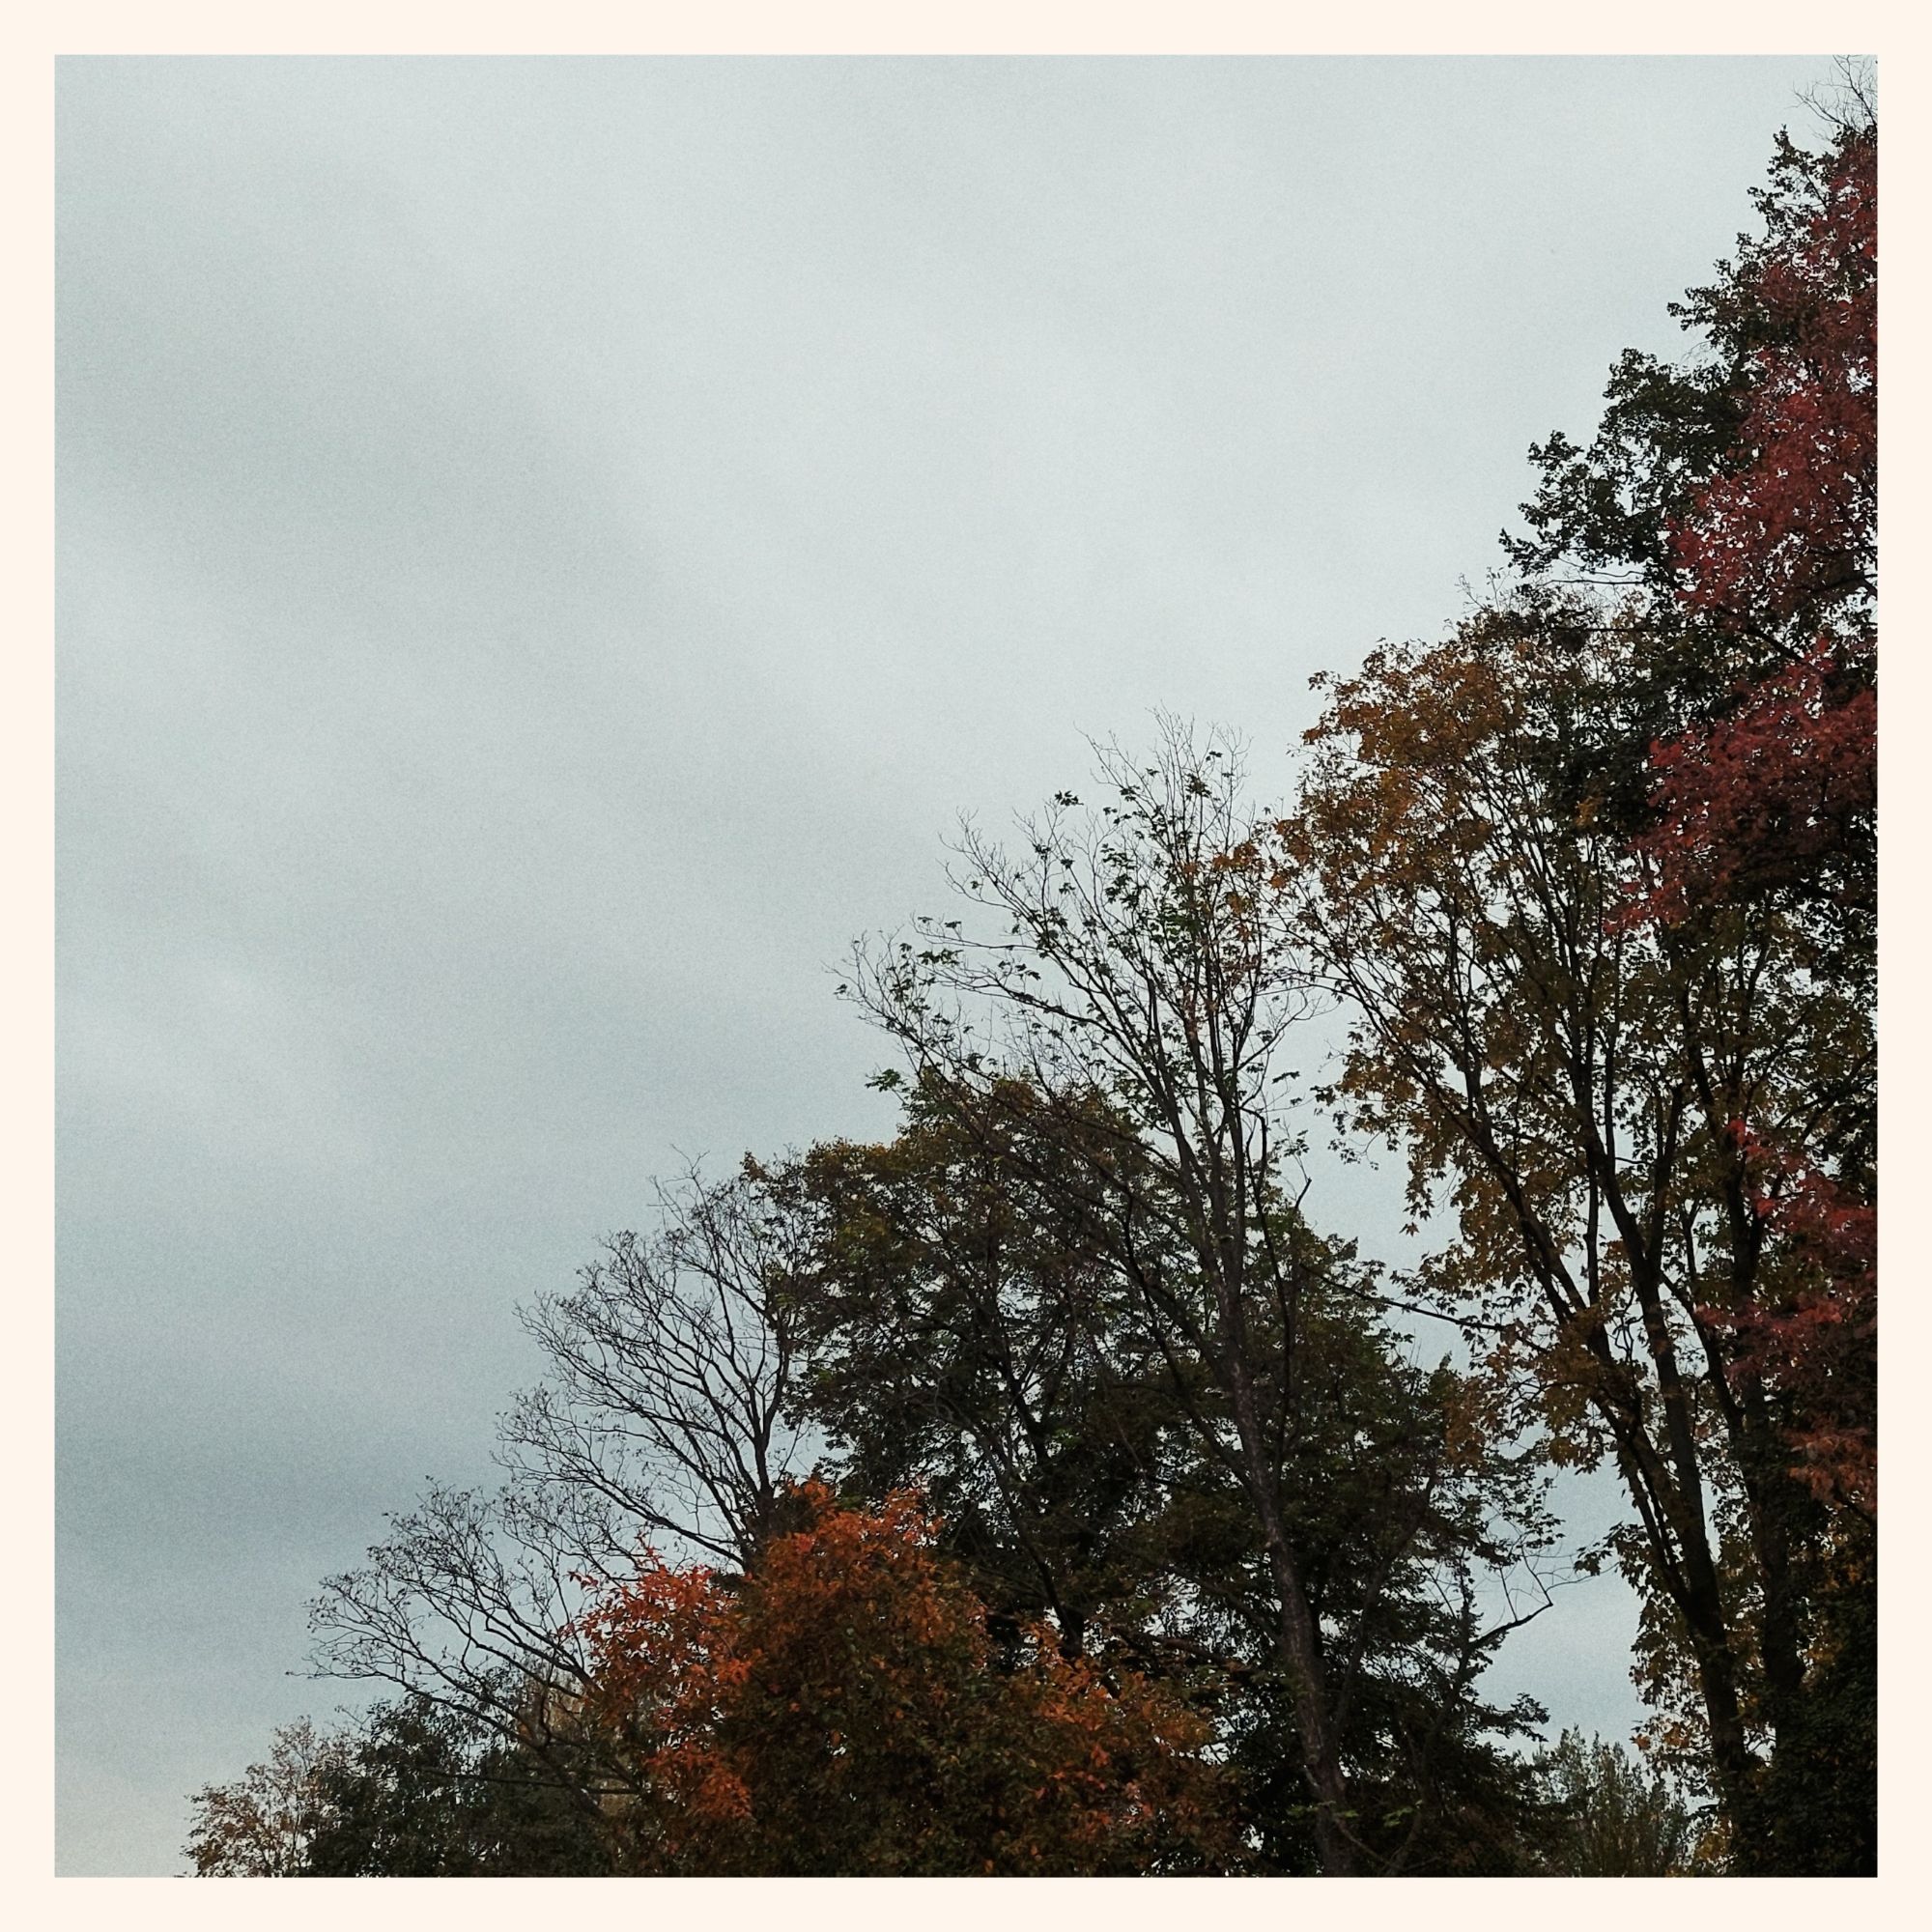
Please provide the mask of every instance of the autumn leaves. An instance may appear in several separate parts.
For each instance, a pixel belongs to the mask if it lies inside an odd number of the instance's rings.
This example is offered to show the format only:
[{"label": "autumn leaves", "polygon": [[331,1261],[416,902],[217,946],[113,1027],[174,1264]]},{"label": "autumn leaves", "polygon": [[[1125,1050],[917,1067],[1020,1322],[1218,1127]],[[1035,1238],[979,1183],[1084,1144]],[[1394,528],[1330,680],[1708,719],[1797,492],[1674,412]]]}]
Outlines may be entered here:
[{"label": "autumn leaves", "polygon": [[[1706,352],[1680,366],[1626,355],[1592,444],[1549,441],[1510,582],[1436,643],[1382,647],[1324,689],[1291,801],[1250,802],[1234,742],[1170,728],[1148,754],[1102,750],[1093,804],[1062,792],[1007,845],[969,831],[958,850],[960,908],[859,952],[846,990],[894,1046],[900,1124],[882,1145],[832,1141],[664,1194],[656,1220],[526,1317],[547,1374],[504,1417],[500,1494],[434,1492],[317,1603],[318,1667],[399,1691],[361,1737],[204,1798],[204,1819],[242,1820],[200,1868],[242,1870],[258,1837],[285,1869],[804,1873],[1397,1872],[1684,1869],[1692,1859],[1742,1872],[1869,1871],[1875,1855],[1875,128],[1855,116],[1820,154],[1779,147],[1756,239],[1681,309]],[[1607,1546],[1644,1604],[1636,1658],[1653,1756],[1704,1808],[1699,1832],[1662,1785],[1575,1740],[1539,1764],[1516,1747],[1544,1714],[1486,1697],[1482,1674],[1559,1573],[1546,1474],[1581,1463],[1614,1471],[1630,1513]],[[1417,1238],[1406,1268],[1376,1270],[1320,1220],[1321,1166],[1338,1145],[1401,1150]],[[1305,1023],[1337,1012],[1346,1047],[1318,1071]]]}]

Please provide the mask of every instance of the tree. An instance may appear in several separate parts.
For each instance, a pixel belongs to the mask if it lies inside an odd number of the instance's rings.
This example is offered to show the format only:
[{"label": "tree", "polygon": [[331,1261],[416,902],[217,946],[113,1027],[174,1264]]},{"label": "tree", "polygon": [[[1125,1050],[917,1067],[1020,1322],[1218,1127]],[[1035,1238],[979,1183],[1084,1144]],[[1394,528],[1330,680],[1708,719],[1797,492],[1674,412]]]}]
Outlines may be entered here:
[{"label": "tree", "polygon": [[607,1737],[607,1753],[628,1769],[605,1805],[623,1871],[689,1875],[1096,1874],[1218,1868],[1234,1851],[1221,1776],[1202,1757],[1209,1726],[1136,1676],[1065,1657],[1050,1632],[1036,1628],[1009,1667],[998,1667],[980,1605],[935,1547],[936,1527],[905,1492],[872,1512],[841,1508],[823,1484],[798,1492],[806,1526],[769,1539],[744,1578],[647,1560],[634,1579],[609,1592],[583,1618],[595,1662],[578,1721]]},{"label": "tree", "polygon": [[588,1561],[608,1550],[626,1560],[639,1536],[671,1541],[717,1560],[745,1566],[760,1548],[799,1460],[800,1446],[783,1421],[796,1375],[795,1321],[771,1294],[774,1282],[794,1271],[805,1230],[752,1172],[717,1184],[694,1175],[676,1191],[660,1189],[658,1232],[646,1238],[620,1232],[569,1296],[542,1296],[524,1321],[550,1364],[550,1379],[519,1398],[499,1433],[507,1463],[527,1489],[595,1499],[609,1509],[614,1529],[582,1554]]},{"label": "tree", "polygon": [[1162,1589],[1173,1464],[1160,1362],[1131,1321],[1118,1277],[1087,1241],[1078,1208],[1025,1177],[1057,1159],[1055,1141],[1031,1134],[1024,1118],[983,1121],[970,1132],[933,1090],[908,1093],[904,1129],[886,1146],[828,1143],[765,1173],[769,1184],[819,1217],[804,1264],[781,1289],[800,1334],[799,1417],[825,1435],[842,1490],[878,1504],[895,1491],[917,1488],[945,1524],[944,1541],[1004,1628],[1051,1618],[1068,1657],[1080,1656],[1102,1609],[1115,1641],[1146,1626]]},{"label": "tree", "polygon": [[575,1615],[596,1587],[633,1575],[639,1539],[653,1539],[744,1569],[779,1521],[799,1444],[782,1420],[794,1368],[791,1320],[768,1302],[768,1284],[795,1264],[792,1228],[767,1193],[746,1176],[712,1184],[696,1179],[660,1196],[661,1221],[649,1237],[618,1234],[572,1295],[542,1298],[525,1319],[550,1364],[550,1378],[517,1401],[499,1426],[499,1451],[510,1480],[495,1494],[433,1485],[414,1509],[397,1514],[362,1567],[327,1579],[311,1611],[316,1674],[384,1683],[538,1756],[588,1810],[608,1775],[582,1734],[561,1720],[583,1692],[588,1665]]},{"label": "tree", "polygon": [[198,1877],[282,1877],[298,1875],[306,1868],[311,1846],[328,1820],[326,1779],[346,1761],[349,1747],[340,1736],[320,1732],[305,1717],[274,1732],[268,1759],[248,1766],[241,1778],[226,1786],[206,1785],[190,1799],[192,1824],[185,1849]]},{"label": "tree", "polygon": [[1566,1728],[1555,1746],[1538,1754],[1535,1764],[1550,1808],[1545,1858],[1550,1875],[1583,1877],[1669,1877],[1712,1874],[1716,1870],[1703,1847],[1694,1814],[1664,1778],[1634,1762],[1623,1748]]},{"label": "tree", "polygon": [[1531,453],[1542,473],[1523,537],[1504,540],[1520,577],[1442,647],[1376,653],[1359,677],[1334,687],[1304,808],[1287,843],[1321,882],[1307,901],[1316,947],[1361,1018],[1340,1096],[1358,1123],[1407,1141],[1418,1208],[1448,1191],[1462,1233],[1432,1272],[1447,1306],[1486,1306],[1501,1362],[1528,1372],[1568,1455],[1615,1457],[1639,1517],[1622,1554],[1652,1598],[1642,1653],[1666,1748],[1698,1754],[1724,1805],[1738,1857],[1778,1869],[1864,1869],[1872,1856],[1876,1264],[1875,840],[1876,125],[1858,77],[1824,153],[1779,139],[1757,235],[1674,310],[1705,351],[1682,365],[1628,352],[1611,375],[1602,425],[1586,449],[1558,435]]},{"label": "tree", "polygon": [[1624,829],[1597,808],[1640,692],[1630,667],[1649,643],[1643,628],[1534,605],[1484,613],[1441,646],[1383,650],[1332,689],[1296,814],[1281,823],[1283,881],[1332,985],[1353,1008],[1349,1056],[1333,1095],[1350,1126],[1406,1146],[1413,1208],[1453,1208],[1456,1235],[1418,1273],[1417,1293],[1485,1328],[1496,1388],[1525,1390],[1562,1461],[1613,1460],[1638,1517],[1618,1550],[1651,1604],[1644,1664],[1667,1747],[1696,1755],[1716,1787],[1741,1855],[1802,1870],[1817,1858],[1866,1858],[1869,1839],[1851,1819],[1827,1844],[1788,1778],[1825,1806],[1856,1764],[1813,1759],[1805,1740],[1845,1686],[1824,1697],[1844,1579],[1861,1573],[1869,1521],[1825,1505],[1792,1470],[1795,1402],[1741,1339],[1798,1259],[1768,1222],[1735,1122],[1761,1121],[1777,1145],[1831,1149],[1872,1074],[1870,1018],[1856,990],[1822,973],[1816,935],[1797,909],[1772,901],[1704,910],[1694,921],[1634,923],[1623,917],[1634,864]]},{"label": "tree", "polygon": [[[1774,896],[1797,904],[1830,939],[1821,966],[1875,994],[1876,839],[1877,135],[1866,97],[1822,156],[1780,143],[1772,190],[1759,197],[1768,227],[1711,290],[1696,292],[1689,314],[1716,337],[1736,342],[1741,417],[1734,444],[1668,522],[1680,602],[1723,631],[1773,641],[1770,666],[1651,750],[1653,821],[1634,841],[1647,872],[1642,906],[1662,920],[1682,921],[1694,906]],[[1737,1129],[1760,1183],[1759,1211],[1801,1265],[1786,1295],[1761,1298],[1746,1319],[1756,1370],[1795,1399],[1794,1435],[1807,1480],[1858,1507],[1876,1510],[1875,1362],[1876,1292],[1875,1117],[1868,1106],[1858,1122],[1864,1160],[1826,1165],[1812,1147],[1776,1138],[1762,1120],[1741,1119]]]},{"label": "tree", "polygon": [[1861,621],[1875,593],[1876,309],[1876,121],[1868,99],[1839,119],[1826,149],[1813,152],[1779,134],[1767,185],[1752,195],[1764,231],[1738,236],[1736,255],[1669,312],[1702,339],[1700,354],[1681,364],[1627,350],[1609,376],[1604,415],[1587,448],[1557,432],[1530,452],[1541,482],[1523,510],[1528,535],[1503,538],[1506,553],[1525,578],[1634,591],[1657,612],[1714,618],[1730,637],[1735,652],[1704,667],[1703,690],[1718,692],[1750,648],[1788,658],[1806,649],[1820,629]]},{"label": "tree", "polygon": [[1504,542],[1530,584],[1591,583],[1630,594],[1653,640],[1638,676],[1647,702],[1636,748],[1648,750],[1648,815],[1636,843],[1650,864],[1642,903],[1658,917],[1768,892],[1795,895],[1841,929],[1836,965],[1870,981],[1875,875],[1877,378],[1876,126],[1866,80],[1857,76],[1828,150],[1813,154],[1780,135],[1768,185],[1754,196],[1765,229],[1672,311],[1704,338],[1704,355],[1682,366],[1628,352],[1611,377],[1604,421],[1587,451],[1557,435],[1532,453],[1543,478],[1525,512],[1531,536]]},{"label": "tree", "polygon": [[186,1848],[199,1876],[317,1877],[537,1876],[598,1872],[609,1867],[598,1828],[532,1752],[497,1738],[488,1727],[419,1695],[383,1704],[325,1734],[306,1718],[275,1733],[270,1759],[230,1786],[206,1788],[192,1800],[196,1818]]},{"label": "tree", "polygon": [[506,1743],[485,1724],[418,1695],[376,1706],[348,1738],[348,1749],[319,1780],[325,1820],[312,1838],[300,1876],[460,1877],[594,1875],[609,1868],[600,1824],[541,1757],[521,1743]]},{"label": "tree", "polygon": [[[775,1180],[819,1202],[826,1215],[813,1274],[786,1289],[801,1317],[804,1410],[825,1433],[842,1491],[873,1501],[916,1484],[946,1511],[942,1541],[986,1605],[997,1648],[1012,1645],[1045,1612],[1068,1657],[1103,1641],[1105,1661],[1152,1675],[1210,1716],[1238,1777],[1240,1809],[1264,1870],[1306,1870],[1314,1855],[1293,1717],[1274,1664],[1278,1617],[1252,1509],[1222,1464],[1203,1452],[1126,1285],[1083,1226],[1083,1179],[1015,1094],[969,1133],[957,1113],[970,1099],[909,1092],[906,1127],[890,1145],[817,1147]],[[1285,1509],[1308,1568],[1312,1607],[1341,1661],[1344,1756],[1364,1860],[1380,1869],[1506,1868],[1521,1825],[1520,1778],[1481,1737],[1520,1721],[1466,1695],[1486,1652],[1453,1562],[1483,1545],[1487,1526],[1438,1455],[1460,1417],[1456,1378],[1419,1371],[1374,1320],[1374,1307],[1325,1279],[1312,1282],[1300,1312],[1301,1427],[1283,1456]],[[1205,1386],[1191,1399],[1218,1413]]]},{"label": "tree", "polygon": [[[960,921],[923,922],[918,939],[859,955],[855,994],[911,1060],[919,1094],[1004,1169],[1026,1210],[1078,1221],[1080,1247],[1109,1274],[1198,1470],[1197,1492],[1236,1512],[1264,1581],[1242,1592],[1237,1617],[1264,1606],[1264,1668],[1277,1699],[1268,1731],[1294,1739],[1300,1806],[1321,1870],[1399,1867],[1414,1844],[1388,1817],[1414,1831],[1429,1807],[1410,1802],[1369,1813],[1350,1794],[1349,1729],[1402,1674],[1376,1679],[1366,1661],[1399,1651],[1427,1723],[1361,1730],[1400,1757],[1520,1721],[1474,1699],[1473,1682],[1511,1621],[1484,1625],[1472,1575],[1509,1566],[1537,1543],[1537,1515],[1449,1369],[1403,1379],[1380,1338],[1338,1319],[1336,1299],[1363,1287],[1342,1254],[1300,1217],[1293,1163],[1298,1148],[1276,1089],[1285,1043],[1317,994],[1270,891],[1265,831],[1241,803],[1238,765],[1225,742],[1198,753],[1176,728],[1148,767],[1105,751],[1100,769],[1114,801],[1084,819],[1070,793],[1025,828],[1027,854],[1015,859],[968,829],[964,891],[1003,917],[1006,932],[969,937]],[[1413,1399],[1350,1405],[1378,1374]],[[1390,1768],[1372,1748],[1355,1759],[1373,1794]],[[1423,1575],[1440,1588],[1441,1618],[1417,1611]],[[1368,1350],[1374,1373],[1334,1374],[1351,1348]],[[1403,1638],[1390,1642],[1377,1621],[1408,1615]],[[1488,1512],[1513,1509],[1520,1528],[1498,1531]],[[1403,1772],[1411,1800],[1427,1782],[1412,1762]]]}]

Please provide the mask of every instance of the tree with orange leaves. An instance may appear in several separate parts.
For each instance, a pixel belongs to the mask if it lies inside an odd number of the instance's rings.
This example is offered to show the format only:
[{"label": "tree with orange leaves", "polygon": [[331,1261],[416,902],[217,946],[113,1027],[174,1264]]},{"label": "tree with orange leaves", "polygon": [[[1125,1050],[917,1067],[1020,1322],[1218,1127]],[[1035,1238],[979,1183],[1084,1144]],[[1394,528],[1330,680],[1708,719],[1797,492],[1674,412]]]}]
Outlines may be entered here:
[{"label": "tree with orange leaves", "polygon": [[1487,1324],[1497,1380],[1521,1392],[1564,1460],[1615,1464],[1635,1514],[1618,1552],[1646,1600],[1638,1676],[1657,1711],[1651,1741],[1713,1792],[1740,1871],[1860,1872],[1875,1859],[1876,1128],[1875,123],[1858,92],[1821,153],[1780,139],[1757,236],[1675,312],[1706,338],[1707,354],[1680,367],[1631,351],[1612,374],[1603,424],[1587,449],[1557,436],[1533,453],[1544,479],[1511,553],[1522,575],[1441,644],[1381,649],[1330,689],[1299,810],[1281,830],[1311,944],[1358,1017],[1337,1098],[1354,1125],[1406,1142],[1416,1208],[1454,1208],[1456,1235],[1420,1271],[1425,1293]]},{"label": "tree with orange leaves", "polygon": [[619,1868],[643,1875],[1117,1874],[1226,1868],[1236,1850],[1223,1779],[1203,1756],[1208,1724],[1135,1675],[1064,1656],[1050,1630],[1036,1631],[1017,1667],[997,1668],[981,1606],[935,1546],[936,1526],[908,1492],[872,1511],[840,1507],[828,1487],[814,1481],[792,1492],[799,1527],[770,1539],[745,1577],[648,1558],[634,1578],[605,1593],[582,1620],[592,1666],[575,1721],[600,1738],[604,1761],[624,1767],[603,1798]]}]

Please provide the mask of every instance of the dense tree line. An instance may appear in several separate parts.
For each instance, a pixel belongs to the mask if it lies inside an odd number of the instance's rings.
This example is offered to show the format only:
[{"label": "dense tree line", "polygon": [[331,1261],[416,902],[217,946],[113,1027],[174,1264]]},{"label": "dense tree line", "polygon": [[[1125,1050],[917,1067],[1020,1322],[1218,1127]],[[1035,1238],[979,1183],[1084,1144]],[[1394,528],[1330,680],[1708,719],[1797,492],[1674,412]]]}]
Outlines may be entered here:
[{"label": "dense tree line", "polygon": [[[958,914],[859,948],[844,991],[892,1042],[899,1129],[883,1145],[830,1142],[664,1191],[652,1231],[618,1236],[575,1289],[526,1312],[547,1373],[502,1418],[499,1492],[433,1491],[313,1606],[319,1672],[389,1685],[392,1698],[333,1734],[297,1725],[242,1780],[199,1794],[189,1854],[202,1873],[1856,1873],[1876,1866],[1875,121],[1856,91],[1823,152],[1779,142],[1755,236],[1677,311],[1702,351],[1681,364],[1627,354],[1591,443],[1550,439],[1504,577],[1442,641],[1380,649],[1324,692],[1292,799],[1251,802],[1236,743],[1170,725],[1149,754],[1101,749],[1094,805],[1063,792],[1008,847],[969,827],[957,847]],[[1640,1593],[1641,1760],[1573,1734],[1535,1749],[1547,1713],[1486,1695],[1483,1673],[1564,1572],[1544,1497],[1551,1466],[1605,1466],[1622,1482],[1629,1518],[1582,1565],[1617,1564]],[[1447,1232],[1407,1270],[1375,1267],[1315,1215],[1316,1124],[1341,1146],[1399,1149],[1417,1223]],[[1347,1043],[1324,1076],[1310,1025],[1332,1012]]]}]

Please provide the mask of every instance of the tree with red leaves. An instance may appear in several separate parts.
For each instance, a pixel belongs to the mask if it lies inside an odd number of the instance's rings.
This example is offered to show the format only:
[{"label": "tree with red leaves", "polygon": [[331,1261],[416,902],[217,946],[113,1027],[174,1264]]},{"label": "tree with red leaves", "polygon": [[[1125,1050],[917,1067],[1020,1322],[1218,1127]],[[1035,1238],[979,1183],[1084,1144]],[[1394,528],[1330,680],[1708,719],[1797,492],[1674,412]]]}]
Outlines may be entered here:
[{"label": "tree with red leaves", "polygon": [[[1612,378],[1603,428],[1587,453],[1557,436],[1536,452],[1544,486],[1525,510],[1534,535],[1508,547],[1537,583],[1570,574],[1636,587],[1651,648],[1638,679],[1645,759],[1623,799],[1637,867],[1630,916],[1675,926],[1770,901],[1804,923],[1818,971],[1858,990],[1868,1011],[1876,993],[1877,623],[1877,131],[1870,75],[1849,69],[1830,146],[1813,153],[1780,135],[1768,185],[1754,196],[1765,229],[1673,312],[1705,336],[1710,354],[1685,368],[1628,354]],[[1827,1070],[1809,1133],[1747,1113],[1737,1123],[1737,1155],[1758,1179],[1803,1175],[1802,1191],[1764,1212],[1766,1241],[1789,1251],[1790,1296],[1753,1309],[1754,1364],[1798,1406],[1793,1430],[1807,1481],[1818,1481],[1832,1442],[1843,1451],[1830,1487],[1875,1507],[1876,1059],[1866,1040]],[[1848,1346],[1863,1351],[1856,1374],[1839,1358]]]},{"label": "tree with red leaves", "polygon": [[[1748,895],[1795,897],[1838,934],[1830,963],[1871,983],[1876,895],[1876,128],[1849,128],[1828,157],[1781,153],[1782,192],[1765,198],[1770,230],[1700,301],[1699,318],[1743,339],[1743,415],[1734,451],[1669,523],[1682,604],[1726,630],[1764,639],[1796,656],[1737,689],[1706,718],[1651,746],[1655,822],[1635,842],[1648,871],[1645,910],[1668,922]],[[1767,1138],[1762,1122],[1739,1122],[1740,1143],[1770,1190],[1759,1193],[1767,1234],[1785,1253],[1790,1291],[1749,1312],[1750,1364],[1796,1403],[1793,1435],[1807,1482],[1876,1510],[1876,1203],[1864,1174],[1833,1172],[1807,1148]]]},{"label": "tree with red leaves", "polygon": [[1743,629],[1773,636],[1784,624],[1807,631],[1836,621],[1857,630],[1876,589],[1877,209],[1875,124],[1847,128],[1829,154],[1811,155],[1784,139],[1774,163],[1772,185],[1757,197],[1767,233],[1745,243],[1714,286],[1694,293],[1681,313],[1731,353],[1740,417],[1731,447],[1668,521],[1670,548],[1686,601]]},{"label": "tree with red leaves", "polygon": [[1543,473],[1509,591],[1440,645],[1374,652],[1358,677],[1336,682],[1284,850],[1318,955],[1360,1018],[1336,1097],[1354,1124],[1406,1142],[1417,1210],[1454,1206],[1458,1234],[1418,1274],[1418,1289],[1479,1323],[1500,1389],[1512,1384],[1564,1459],[1614,1462],[1635,1513],[1617,1552],[1645,1600],[1638,1675],[1658,1713],[1651,1741],[1714,1793],[1735,1870],[1855,1872],[1875,1859],[1876,1046],[1875,1041],[1875,124],[1855,110],[1819,153],[1781,139],[1759,206],[1765,229],[1675,311],[1707,349],[1684,366],[1629,352],[1613,371],[1603,423],[1587,449],[1557,436],[1532,453]]},{"label": "tree with red leaves", "polygon": [[1875,1519],[1877,1511],[1876,1371],[1876,1208],[1846,1201],[1844,1191],[1833,1179],[1760,1140],[1740,1122],[1733,1128],[1753,1183],[1751,1210],[1774,1238],[1771,1254],[1778,1285],[1734,1318],[1745,1344],[1739,1366],[1785,1392],[1795,1410],[1789,1435],[1801,1458],[1796,1471],[1820,1499]]},{"label": "tree with red leaves", "polygon": [[1763,668],[1651,749],[1656,822],[1637,842],[1657,870],[1653,909],[1679,918],[1691,901],[1721,902],[1744,893],[1797,892],[1855,919],[1872,905],[1876,752],[1876,129],[1848,128],[1830,156],[1809,156],[1784,142],[1762,205],[1769,226],[1710,289],[1699,291],[1684,313],[1732,351],[1737,427],[1731,446],[1665,519],[1678,605],[1730,637],[1747,640]]},{"label": "tree with red leaves", "polygon": [[600,1737],[604,1760],[625,1767],[603,1800],[620,1868],[635,1873],[704,1875],[1119,1874],[1226,1868],[1235,1850],[1221,1776],[1201,1756],[1210,1726],[1138,1675],[1065,1657],[1050,1629],[1035,1631],[1016,1667],[996,1668],[982,1607],[936,1547],[937,1526],[908,1492],[872,1511],[840,1507],[828,1487],[811,1482],[792,1493],[801,1527],[771,1539],[744,1577],[647,1559],[634,1578],[605,1593],[582,1620],[593,1666],[573,1721]]},{"label": "tree with red leaves", "polygon": [[1796,896],[1835,926],[1840,968],[1869,974],[1875,885],[1877,341],[1877,136],[1867,83],[1855,73],[1830,147],[1814,153],[1780,135],[1768,185],[1754,196],[1765,229],[1671,312],[1704,339],[1704,354],[1682,365],[1628,351],[1611,375],[1602,426],[1586,450],[1558,434],[1531,452],[1543,482],[1524,511],[1530,534],[1503,540],[1531,595],[1593,585],[1642,613],[1651,646],[1632,694],[1637,709],[1623,805],[1647,868],[1641,909],[1666,920],[1766,892]]}]

